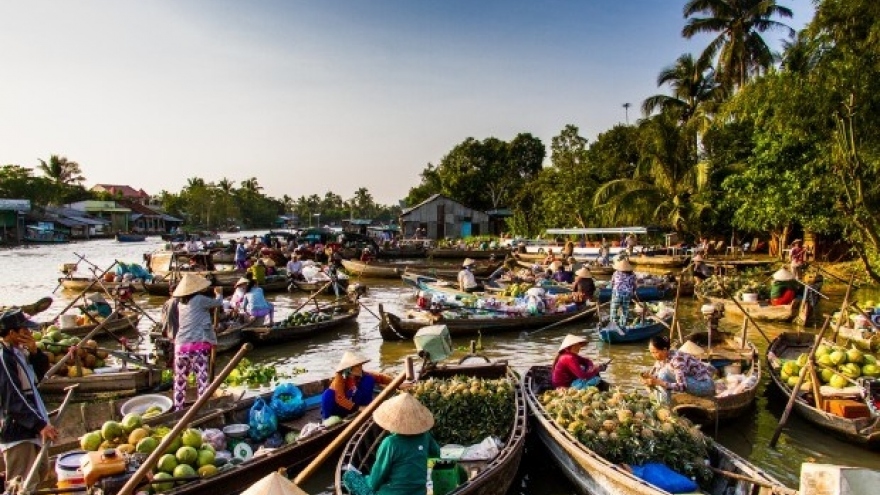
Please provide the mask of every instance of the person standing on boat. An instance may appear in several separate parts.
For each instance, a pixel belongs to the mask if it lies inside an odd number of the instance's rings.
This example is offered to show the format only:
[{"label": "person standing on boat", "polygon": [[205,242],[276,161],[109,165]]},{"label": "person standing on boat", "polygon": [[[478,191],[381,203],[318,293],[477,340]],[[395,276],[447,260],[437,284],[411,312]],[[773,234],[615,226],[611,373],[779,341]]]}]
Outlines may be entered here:
[{"label": "person standing on boat", "polygon": [[401,495],[422,494],[426,493],[426,481],[428,477],[428,459],[440,457],[440,447],[429,431],[434,426],[434,415],[410,393],[401,393],[381,404],[374,412],[373,417],[374,422],[391,434],[384,437],[376,452],[375,461],[368,476],[352,469],[345,470],[342,477],[343,485],[354,495]]},{"label": "person standing on boat", "polygon": [[[19,308],[0,313],[0,337],[2,344],[0,351],[0,413],[2,417],[2,428],[0,432],[0,447],[6,467],[6,483],[18,476],[24,479],[38,458],[39,451],[44,441],[56,439],[58,432],[49,420],[49,415],[37,388],[37,384],[49,368],[49,359],[37,346],[31,331],[40,326],[29,320]],[[44,479],[49,470],[49,462],[45,459],[40,466],[38,480]]]},{"label": "person standing on boat", "polygon": [[614,262],[614,267],[615,271],[611,278],[612,291],[610,303],[610,314],[611,322],[616,324],[621,330],[627,326],[631,301],[636,290],[636,277],[628,260],[624,257],[619,259]]},{"label": "person standing on boat", "polygon": [[370,360],[359,354],[350,351],[346,351],[336,368],[334,377],[327,389],[323,392],[321,406],[322,420],[334,415],[344,417],[354,412],[360,407],[368,405],[373,399],[375,385],[388,385],[393,378],[384,374],[365,371],[362,366]]},{"label": "person standing on boat", "polygon": [[466,258],[462,264],[462,268],[458,274],[457,278],[459,286],[459,290],[470,293],[477,292],[481,292],[485,289],[483,286],[477,283],[475,276],[472,271],[472,268],[476,261],[470,258]]},{"label": "person standing on boat", "polygon": [[697,285],[712,276],[712,271],[710,267],[706,264],[702,255],[697,253],[692,259],[693,265],[693,274]]},{"label": "person standing on boat", "polygon": [[235,249],[234,260],[237,270],[246,270],[246,261],[248,257],[246,243],[246,239],[241,239],[239,243],[237,244]]},{"label": "person standing on boat", "polygon": [[582,267],[575,272],[575,278],[572,289],[572,294],[575,302],[579,303],[583,303],[587,301],[593,301],[595,298],[596,286],[591,272],[586,267]]},{"label": "person standing on boat", "polygon": [[222,287],[215,287],[215,299],[203,294],[211,285],[206,278],[196,274],[186,273],[171,296],[179,298],[178,310],[179,320],[179,329],[175,339],[175,352],[173,398],[175,410],[179,410],[184,407],[186,396],[187,380],[190,372],[196,375],[198,393],[201,397],[206,391],[209,383],[209,371],[211,350],[217,343],[216,335],[213,326],[212,309],[223,307]]},{"label": "person standing on boat", "polygon": [[624,241],[624,245],[626,249],[628,255],[632,255],[637,242],[636,238],[634,234],[628,234]]},{"label": "person standing on boat", "polygon": [[570,387],[580,389],[598,385],[601,379],[598,374],[607,369],[607,365],[596,366],[591,360],[579,354],[587,341],[585,337],[568,334],[564,339],[558,351],[552,367],[551,384],[556,388]]},{"label": "person standing on boat", "polygon": [[641,374],[643,382],[646,386],[658,388],[663,399],[668,403],[673,392],[685,392],[692,395],[703,397],[712,397],[716,394],[713,378],[715,371],[712,367],[704,363],[693,355],[685,352],[670,349],[670,342],[668,336],[656,335],[650,339],[649,351],[655,360],[655,364],[649,372]]},{"label": "person standing on boat", "polygon": [[806,250],[803,246],[803,243],[801,239],[796,239],[791,243],[790,258],[790,267],[791,271],[797,279],[801,279],[803,274],[803,269],[806,259]]}]

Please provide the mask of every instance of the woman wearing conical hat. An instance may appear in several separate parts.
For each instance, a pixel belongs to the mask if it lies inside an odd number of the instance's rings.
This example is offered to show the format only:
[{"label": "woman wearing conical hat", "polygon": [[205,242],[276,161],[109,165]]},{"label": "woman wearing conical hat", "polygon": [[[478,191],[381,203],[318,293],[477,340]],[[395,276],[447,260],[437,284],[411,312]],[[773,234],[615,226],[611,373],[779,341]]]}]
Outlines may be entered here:
[{"label": "woman wearing conical hat", "polygon": [[618,327],[622,329],[626,327],[629,317],[629,310],[631,302],[636,289],[636,278],[631,265],[626,257],[620,257],[614,263],[614,267],[615,271],[611,278],[612,291],[610,303],[610,317],[612,322],[616,323]]},{"label": "woman wearing conical hat", "polygon": [[346,471],[343,475],[343,483],[350,493],[357,495],[408,495],[425,493],[428,470],[428,458],[440,457],[440,447],[430,433],[434,423],[434,415],[414,397],[408,393],[403,392],[381,404],[373,414],[373,420],[380,426],[391,433],[381,441],[376,454],[375,461],[368,476],[352,470]]},{"label": "woman wearing conical hat", "polygon": [[472,271],[476,261],[470,258],[467,258],[463,261],[462,268],[458,274],[457,278],[459,286],[459,290],[470,293],[477,292],[481,292],[485,290],[483,286],[477,283],[475,276]]},{"label": "woman wearing conical hat", "polygon": [[568,387],[582,389],[591,386],[596,386],[600,380],[599,373],[607,369],[607,365],[596,366],[591,360],[578,354],[587,342],[585,337],[568,334],[561,344],[552,367],[551,383],[555,388]]},{"label": "woman wearing conical hat", "polygon": [[572,293],[576,302],[583,302],[595,300],[596,285],[592,274],[589,269],[585,267],[582,267],[575,272],[575,278],[572,287]]},{"label": "woman wearing conical hat", "polygon": [[784,267],[776,271],[772,276],[773,282],[771,283],[770,294],[771,305],[777,306],[790,304],[797,296],[798,290],[798,285],[795,279],[795,275]]},{"label": "woman wearing conical hat", "polygon": [[365,371],[362,366],[370,360],[356,352],[346,351],[337,366],[334,377],[322,396],[321,414],[323,419],[335,416],[344,417],[354,412],[360,407],[368,405],[372,401],[375,385],[388,385],[392,380],[390,376],[384,374]]}]

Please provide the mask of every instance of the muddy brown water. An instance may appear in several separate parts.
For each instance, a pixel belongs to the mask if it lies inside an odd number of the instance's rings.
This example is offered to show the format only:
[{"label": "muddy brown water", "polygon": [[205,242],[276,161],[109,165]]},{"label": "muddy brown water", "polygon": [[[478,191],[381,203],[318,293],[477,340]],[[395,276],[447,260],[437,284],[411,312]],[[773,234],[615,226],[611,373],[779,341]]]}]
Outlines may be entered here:
[{"label": "muddy brown water", "polygon": [[[780,419],[785,402],[769,385],[769,378],[764,376],[755,408],[742,418],[719,425],[717,440],[791,486],[796,488],[802,461],[879,468],[880,454],[849,444],[821,431],[792,414],[777,447],[768,448],[769,440]],[[25,304],[51,294],[55,301],[51,308],[36,319],[47,320],[56,316],[77,294],[59,289],[54,293],[61,264],[77,262],[77,253],[103,269],[114,261],[141,262],[143,253],[160,248],[164,244],[157,237],[142,243],[118,243],[113,240],[98,240],[59,246],[43,246],[0,249],[0,305]],[[384,342],[379,335],[376,318],[364,309],[357,322],[312,339],[253,350],[248,357],[253,361],[274,364],[280,373],[290,373],[295,369],[306,370],[294,380],[308,380],[329,375],[344,350],[356,349],[372,359],[367,368],[393,373],[402,370],[404,357],[415,352],[412,342]],[[523,339],[518,332],[481,337],[485,355],[494,359],[506,359],[522,373],[531,365],[550,363],[562,337],[568,333],[589,332],[591,340],[584,352],[599,361],[614,358],[606,377],[622,387],[638,386],[637,372],[652,365],[645,344],[605,345],[592,333],[595,321],[559,327]],[[517,480],[513,483],[510,494],[557,495],[574,493],[574,489],[555,466],[539,442],[529,440]],[[397,280],[361,280],[369,289],[363,304],[375,312],[379,302],[392,312],[414,302],[414,292]],[[689,297],[679,302],[683,328],[699,329],[705,326],[698,315],[699,303]],[[304,301],[306,294],[269,294],[276,307],[276,319],[280,319]],[[305,487],[310,493],[329,492],[332,481],[332,467],[328,464]],[[826,292],[832,300],[822,302],[818,313],[831,313],[839,307],[845,287],[839,285],[827,285]],[[135,301],[156,319],[163,299],[138,295]],[[791,324],[759,324],[768,337],[796,328]],[[739,333],[742,319],[729,316],[720,322],[721,329]],[[879,292],[865,289],[856,293],[859,301],[880,300]],[[749,334],[762,352],[767,349],[767,341],[753,327]],[[458,355],[463,355],[467,340],[454,340]],[[81,261],[78,272],[88,274],[89,265]],[[141,324],[142,333],[148,331],[150,322],[144,319]],[[818,319],[805,328],[811,332],[819,323]],[[714,436],[714,427],[706,431]]]}]

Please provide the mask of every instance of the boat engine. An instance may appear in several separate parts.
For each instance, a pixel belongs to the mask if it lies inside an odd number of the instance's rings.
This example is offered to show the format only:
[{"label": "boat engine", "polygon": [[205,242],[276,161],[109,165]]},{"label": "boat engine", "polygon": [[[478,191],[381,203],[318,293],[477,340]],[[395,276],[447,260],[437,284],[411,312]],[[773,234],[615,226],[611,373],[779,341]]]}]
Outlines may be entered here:
[{"label": "boat engine", "polygon": [[706,304],[701,307],[701,313],[707,324],[708,330],[713,333],[718,332],[718,324],[720,319],[724,317],[724,305]]}]

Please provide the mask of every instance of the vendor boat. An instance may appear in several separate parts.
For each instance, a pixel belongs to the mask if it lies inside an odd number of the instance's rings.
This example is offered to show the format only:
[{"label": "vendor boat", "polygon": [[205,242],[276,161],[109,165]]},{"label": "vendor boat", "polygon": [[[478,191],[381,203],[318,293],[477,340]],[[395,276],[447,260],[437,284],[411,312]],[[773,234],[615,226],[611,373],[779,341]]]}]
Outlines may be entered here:
[{"label": "vendor boat", "polygon": [[326,332],[349,323],[356,322],[360,309],[360,305],[355,298],[354,301],[322,308],[323,309],[305,316],[306,310],[301,314],[304,319],[297,323],[297,315],[293,315],[286,320],[271,327],[262,326],[243,328],[242,333],[245,339],[258,345],[265,345],[281,343],[310,337],[316,334]]},{"label": "vendor boat", "polygon": [[63,289],[78,292],[86,291],[93,292],[104,292],[105,290],[111,292],[121,287],[130,287],[137,292],[142,292],[146,290],[144,282],[135,282],[97,281],[92,277],[64,277],[57,280]]},{"label": "vendor boat", "polygon": [[117,242],[141,242],[145,241],[147,236],[143,234],[131,233],[118,233],[114,236]]},{"label": "vendor boat", "polygon": [[75,400],[80,401],[94,401],[130,397],[156,388],[161,384],[162,370],[151,365],[149,368],[136,368],[128,369],[120,367],[105,369],[86,376],[69,377],[59,376],[53,376],[39,383],[38,389],[45,400],[50,401],[63,398],[67,391],[65,389],[73,385],[77,385]]},{"label": "vendor boat", "polygon": [[614,344],[619,343],[625,343],[642,342],[647,340],[654,336],[666,331],[671,323],[672,315],[670,314],[661,319],[654,317],[642,319],[624,328],[614,327],[608,327],[602,328],[599,332],[599,336],[602,341]]},{"label": "vendor boat", "polygon": [[[102,329],[94,337],[95,339],[110,338],[114,335],[118,337],[123,336],[136,336],[141,314],[133,311],[124,310],[115,315],[111,315],[110,322],[104,321],[82,325],[60,327],[61,331],[69,336],[83,338],[93,331],[99,324],[103,324]],[[47,327],[55,323],[53,322],[44,322],[42,327]]]}]

